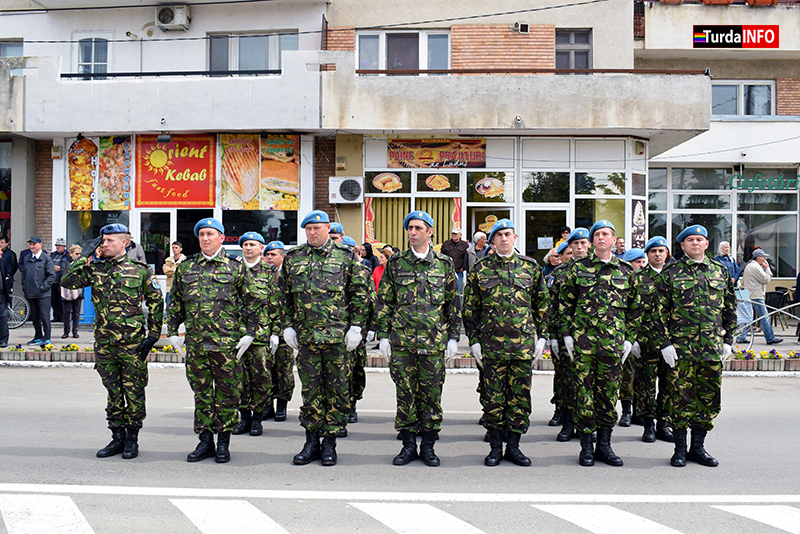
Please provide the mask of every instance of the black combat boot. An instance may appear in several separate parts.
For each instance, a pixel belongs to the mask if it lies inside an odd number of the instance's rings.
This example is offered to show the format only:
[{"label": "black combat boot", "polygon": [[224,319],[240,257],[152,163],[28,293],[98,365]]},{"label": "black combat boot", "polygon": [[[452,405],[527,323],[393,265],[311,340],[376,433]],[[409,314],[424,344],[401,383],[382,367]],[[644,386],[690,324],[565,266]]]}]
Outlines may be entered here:
[{"label": "black combat boot", "polygon": [[487,466],[497,466],[503,460],[503,455],[501,433],[500,429],[490,429],[487,433],[489,438],[490,448],[491,446],[490,453],[485,458],[483,463]]},{"label": "black combat boot", "polygon": [[263,428],[262,423],[261,414],[254,411],[251,422],[249,433],[252,436],[259,436],[263,434]]},{"label": "black combat boot", "polygon": [[562,442],[567,442],[571,440],[575,432],[574,419],[572,412],[564,412],[562,428],[557,437],[557,441]]},{"label": "black combat boot", "polygon": [[122,455],[123,459],[132,459],[138,457],[138,438],[139,428],[127,427],[126,432],[126,436]]},{"label": "black combat boot", "polygon": [[656,441],[656,435],[655,424],[653,419],[647,418],[644,423],[644,429],[643,434],[641,438],[643,442],[652,443]]},{"label": "black combat boot", "polygon": [[674,429],[672,433],[674,438],[674,453],[670,460],[670,464],[675,467],[682,467],[686,466],[687,444],[687,429]]},{"label": "black combat boot", "polygon": [[252,415],[250,410],[239,409],[240,416],[240,420],[238,424],[233,431],[233,435],[239,435],[249,433],[251,428]]},{"label": "black combat boot", "polygon": [[313,461],[320,459],[321,450],[319,440],[319,433],[306,430],[306,441],[301,452],[294,456],[293,463],[297,465],[305,465]]},{"label": "black combat boot", "polygon": [[215,459],[216,463],[226,463],[230,461],[230,453],[229,449],[231,432],[220,432],[218,436],[217,449],[216,447]]},{"label": "black combat boot", "polygon": [[669,427],[663,419],[658,419],[656,426],[656,439],[667,442],[674,443],[674,438],[673,433]]},{"label": "black combat boot", "polygon": [[632,408],[632,400],[621,399],[622,410],[622,414],[619,420],[618,424],[623,427],[627,427],[631,426]]},{"label": "black combat boot", "polygon": [[275,417],[276,413],[276,412],[273,406],[273,401],[270,401],[270,402],[262,414],[262,421],[266,421],[267,420]]},{"label": "black combat boot", "polygon": [[348,435],[348,431],[345,425],[338,431],[337,437],[340,438],[346,438]]},{"label": "black combat boot", "polygon": [[623,460],[615,454],[611,447],[611,440],[612,428],[599,428],[597,431],[598,439],[595,451],[595,457],[598,461],[602,461],[611,466],[623,466]]},{"label": "black combat boot", "polygon": [[408,430],[401,430],[400,433],[402,437],[403,446],[400,452],[393,460],[393,465],[401,466],[406,465],[412,461],[419,459],[416,443],[416,435]]},{"label": "black combat boot", "polygon": [[213,433],[208,430],[203,430],[198,437],[200,441],[195,450],[187,455],[187,462],[194,462],[201,461],[207,458],[214,457],[216,453],[214,442]]},{"label": "black combat boot", "polygon": [[322,439],[321,454],[321,464],[324,466],[333,466],[337,464],[336,441],[338,438],[327,436]]},{"label": "black combat boot", "polygon": [[688,461],[693,461],[707,467],[715,467],[719,465],[719,462],[709,454],[707,452],[704,448],[704,442],[707,432],[706,430],[700,429],[692,429],[691,434],[691,446],[686,457]]},{"label": "black combat boot", "polygon": [[563,412],[560,407],[559,408],[557,404],[554,413],[552,417],[547,424],[550,426],[558,426],[563,424]]},{"label": "black combat boot", "polygon": [[594,450],[592,440],[592,433],[582,433],[581,431],[580,436],[581,451],[579,457],[579,464],[582,466],[594,466]]},{"label": "black combat boot", "polygon": [[287,420],[287,408],[288,400],[278,399],[276,400],[277,407],[275,410],[274,420],[277,422],[281,422]]},{"label": "black combat boot", "polygon": [[509,430],[508,436],[508,440],[505,452],[504,459],[510,461],[519,466],[531,466],[531,460],[522,453],[519,448],[519,442],[522,434],[511,430]]},{"label": "black combat boot", "polygon": [[107,446],[96,452],[96,457],[103,458],[113,456],[123,452],[126,438],[126,433],[124,428],[112,428],[112,439]]},{"label": "black combat boot", "polygon": [[428,431],[422,432],[422,438],[420,448],[419,455],[423,462],[428,466],[440,466],[440,461],[434,450],[434,445],[437,438],[438,431],[434,430],[432,431]]},{"label": "black combat boot", "polygon": [[358,421],[358,415],[356,409],[356,402],[353,402],[352,405],[350,412],[348,415],[348,423],[357,423]]}]

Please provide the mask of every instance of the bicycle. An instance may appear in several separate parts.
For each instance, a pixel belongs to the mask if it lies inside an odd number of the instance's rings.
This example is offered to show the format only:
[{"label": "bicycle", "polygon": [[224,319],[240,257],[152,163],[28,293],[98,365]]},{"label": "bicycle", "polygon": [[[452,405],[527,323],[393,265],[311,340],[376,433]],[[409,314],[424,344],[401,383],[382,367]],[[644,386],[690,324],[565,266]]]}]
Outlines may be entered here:
[{"label": "bicycle", "polygon": [[11,294],[7,307],[8,325],[9,329],[15,329],[23,325],[28,320],[30,312],[29,304],[25,298],[15,294]]}]

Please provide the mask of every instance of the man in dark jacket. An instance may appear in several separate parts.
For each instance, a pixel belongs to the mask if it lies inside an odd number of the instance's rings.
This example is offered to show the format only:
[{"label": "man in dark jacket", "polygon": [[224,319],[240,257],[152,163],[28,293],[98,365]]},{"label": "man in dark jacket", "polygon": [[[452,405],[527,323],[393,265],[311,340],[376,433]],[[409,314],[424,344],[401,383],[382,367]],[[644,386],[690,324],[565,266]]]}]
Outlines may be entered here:
[{"label": "man in dark jacket", "polygon": [[8,242],[6,238],[0,238],[0,279],[3,283],[0,286],[0,348],[7,348],[9,338],[8,317],[6,309],[10,299],[9,290],[9,286],[6,280],[10,278],[7,273],[11,272],[11,278],[13,274],[17,270],[15,254],[8,248]]},{"label": "man in dark jacket", "polygon": [[60,270],[61,261],[67,258],[66,243],[64,238],[57,238],[55,244],[55,251],[51,252],[50,256],[53,263],[56,277],[55,281],[51,287],[51,303],[53,311],[53,322],[62,322],[62,303],[60,289],[60,282],[63,273]]},{"label": "man in dark jacket", "polygon": [[21,260],[22,280],[24,294],[29,303],[31,316],[35,331],[34,339],[28,342],[28,345],[39,345],[43,347],[50,343],[50,335],[51,331],[50,316],[51,287],[55,280],[55,272],[52,260],[48,254],[42,250],[42,240],[34,235],[28,242],[30,253]]},{"label": "man in dark jacket", "polygon": [[10,248],[9,238],[5,237],[0,237],[0,260],[3,271],[3,280],[5,283],[5,289],[8,295],[12,292],[14,275],[15,275],[18,269],[18,261],[16,253]]}]

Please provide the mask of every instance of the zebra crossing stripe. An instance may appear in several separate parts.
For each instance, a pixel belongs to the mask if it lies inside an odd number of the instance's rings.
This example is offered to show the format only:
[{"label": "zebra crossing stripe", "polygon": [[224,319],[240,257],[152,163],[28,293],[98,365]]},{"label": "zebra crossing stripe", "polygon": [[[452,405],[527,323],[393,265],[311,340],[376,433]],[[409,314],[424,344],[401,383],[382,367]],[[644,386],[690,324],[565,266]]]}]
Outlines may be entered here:
[{"label": "zebra crossing stripe", "polygon": [[452,534],[485,534],[481,530],[439,509],[427,504],[393,503],[349,503],[354,507],[374,518],[399,534],[439,534],[443,533]]},{"label": "zebra crossing stripe", "polygon": [[38,495],[0,495],[0,511],[8,534],[39,534],[43,533],[54,534],[66,533],[73,534],[94,534],[93,530],[70,497],[62,496]]},{"label": "zebra crossing stripe", "polygon": [[538,509],[556,516],[589,531],[595,534],[681,534],[680,532],[650,520],[608,505],[532,505]]},{"label": "zebra crossing stripe", "polygon": [[270,517],[248,502],[239,500],[174,499],[168,499],[204,534],[228,534],[234,532],[245,532],[249,534],[287,534],[289,533]]},{"label": "zebra crossing stripe", "polygon": [[800,534],[800,508],[788,506],[774,505],[765,506],[749,505],[741,505],[737,506],[712,506],[714,508],[741,516],[773,527],[794,534]]}]

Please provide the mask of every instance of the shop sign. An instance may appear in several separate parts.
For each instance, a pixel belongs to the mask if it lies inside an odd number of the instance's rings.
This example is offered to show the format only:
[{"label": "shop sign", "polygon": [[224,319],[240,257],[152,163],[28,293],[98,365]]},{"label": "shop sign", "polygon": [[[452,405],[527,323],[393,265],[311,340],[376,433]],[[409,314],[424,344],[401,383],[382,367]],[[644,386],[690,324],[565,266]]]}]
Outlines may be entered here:
[{"label": "shop sign", "polygon": [[129,210],[131,194],[131,136],[116,136],[112,137],[88,138],[82,137],[71,144],[67,154],[70,197],[70,206],[71,210],[88,211],[92,210],[109,211]]},{"label": "shop sign", "polygon": [[779,25],[731,25],[719,26],[695,25],[693,33],[693,48],[699,49],[706,48],[757,48],[761,49],[768,48],[779,48]]},{"label": "shop sign", "polygon": [[730,177],[729,184],[731,189],[751,192],[758,190],[781,191],[779,190],[795,191],[800,189],[800,179],[796,176],[790,179],[784,178],[784,174],[777,174],[777,176],[765,177],[759,172],[752,178],[745,178],[741,175],[735,174]]},{"label": "shop sign", "polygon": [[215,183],[216,135],[186,135],[174,136],[171,143],[157,143],[157,136],[149,135],[136,137],[136,207],[215,207]]},{"label": "shop sign", "polygon": [[388,168],[484,168],[486,164],[486,139],[389,139],[388,144]]}]

